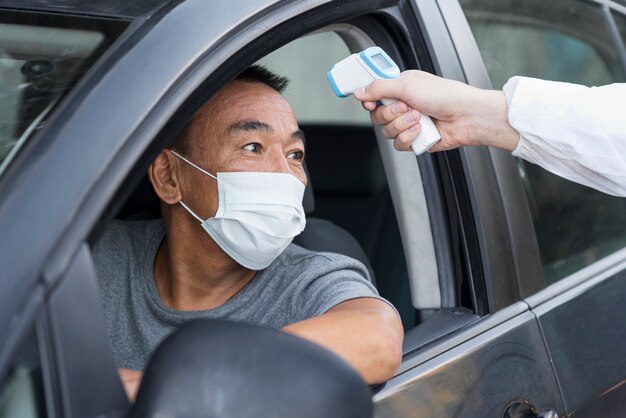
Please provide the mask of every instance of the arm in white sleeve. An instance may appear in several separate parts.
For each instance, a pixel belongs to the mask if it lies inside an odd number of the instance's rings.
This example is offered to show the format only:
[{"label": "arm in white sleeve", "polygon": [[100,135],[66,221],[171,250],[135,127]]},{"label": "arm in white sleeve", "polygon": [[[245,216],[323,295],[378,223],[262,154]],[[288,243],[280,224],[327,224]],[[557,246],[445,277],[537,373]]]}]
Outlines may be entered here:
[{"label": "arm in white sleeve", "polygon": [[615,84],[593,88],[567,83],[553,82],[523,77],[512,77],[503,88],[509,105],[508,118],[512,127],[520,133],[520,141],[512,154],[539,165],[549,171],[568,179],[613,195],[626,196],[626,84]]}]

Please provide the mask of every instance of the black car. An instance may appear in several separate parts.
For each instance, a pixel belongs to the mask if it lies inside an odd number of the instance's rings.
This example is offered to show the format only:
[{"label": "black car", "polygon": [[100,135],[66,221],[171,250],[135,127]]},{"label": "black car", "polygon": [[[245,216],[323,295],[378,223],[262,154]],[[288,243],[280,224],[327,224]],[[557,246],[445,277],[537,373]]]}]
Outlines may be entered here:
[{"label": "black car", "polygon": [[[372,389],[376,417],[459,417],[474,418],[526,416],[623,417],[626,403],[626,201],[565,181],[499,150],[477,147],[418,156],[393,150],[355,100],[335,98],[325,78],[326,70],[345,55],[379,44],[403,69],[417,68],[484,88],[499,88],[514,74],[596,85],[626,81],[626,3],[603,0],[312,0],[308,1],[264,0],[214,1],[202,0],[0,0],[0,416],[82,417],[124,415],[130,409],[115,371],[90,250],[110,220],[158,216],[158,206],[146,186],[145,169],[208,98],[243,69],[258,62],[293,81],[287,94],[307,138],[307,162],[311,183],[307,206],[309,219],[329,220],[356,240],[350,254],[362,255],[379,291],[399,310],[405,330],[403,364],[388,382]],[[242,395],[241,404],[255,401]]]}]

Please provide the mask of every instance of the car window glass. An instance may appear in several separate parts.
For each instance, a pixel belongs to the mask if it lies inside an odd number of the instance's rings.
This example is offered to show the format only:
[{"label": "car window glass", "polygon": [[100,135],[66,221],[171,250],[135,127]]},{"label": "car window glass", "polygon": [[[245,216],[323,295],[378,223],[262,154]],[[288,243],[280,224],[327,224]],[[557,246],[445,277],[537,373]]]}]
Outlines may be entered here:
[{"label": "car window glass", "polygon": [[22,347],[17,358],[10,368],[8,372],[0,381],[0,417],[18,417],[25,418],[46,417],[45,400],[41,367],[36,335],[33,331]]},{"label": "car window glass", "polygon": [[30,15],[23,24],[13,15],[0,16],[0,176],[20,147],[41,124],[59,98],[67,93],[94,60],[103,50],[102,46],[111,41],[106,34],[95,29],[75,28],[71,19],[67,23],[69,27],[59,27],[59,22],[63,23],[64,19],[56,19],[48,24],[44,18],[40,19]]},{"label": "car window glass", "polygon": [[[594,86],[624,81],[626,76],[607,29],[601,8],[595,3],[576,0],[565,0],[554,2],[535,0],[460,0],[482,55],[494,88],[500,89],[510,76],[521,75]],[[607,255],[626,245],[626,200],[606,195],[563,179],[522,160],[518,160],[519,170],[528,196],[540,250],[546,283],[550,284]]]},{"label": "car window glass", "polygon": [[370,126],[369,114],[363,110],[358,101],[351,97],[338,99],[334,94],[326,78],[326,73],[332,64],[341,60],[351,53],[346,45],[335,32],[325,32],[301,38],[281,48],[259,61],[260,64],[279,74],[286,76],[292,81],[284,94],[293,106],[297,119],[302,123],[328,123]]}]

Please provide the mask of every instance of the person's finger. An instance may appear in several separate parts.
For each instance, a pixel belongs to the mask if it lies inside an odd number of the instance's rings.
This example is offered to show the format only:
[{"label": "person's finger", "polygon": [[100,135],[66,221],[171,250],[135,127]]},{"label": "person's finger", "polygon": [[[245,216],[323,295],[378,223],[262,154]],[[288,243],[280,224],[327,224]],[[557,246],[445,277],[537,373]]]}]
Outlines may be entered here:
[{"label": "person's finger", "polygon": [[421,124],[417,123],[401,133],[395,137],[393,145],[396,150],[403,151],[411,151],[411,146],[421,131]]},{"label": "person's finger", "polygon": [[396,118],[382,127],[381,132],[387,138],[395,138],[401,133],[407,130],[411,127],[419,123],[420,115],[419,111],[411,110],[406,113]]},{"label": "person's finger", "polygon": [[401,115],[405,114],[410,109],[407,104],[401,101],[397,101],[391,105],[385,106],[379,106],[372,112],[371,117],[373,123],[379,125],[385,125],[396,119]]},{"label": "person's finger", "polygon": [[402,78],[395,79],[378,79],[366,86],[358,89],[354,93],[356,98],[362,101],[371,101],[376,102],[382,98],[397,99],[402,95],[404,88]]},{"label": "person's finger", "polygon": [[371,112],[375,110],[377,106],[377,103],[375,102],[369,102],[365,101],[367,102],[361,102],[362,107],[366,110]]},{"label": "person's finger", "polygon": [[431,147],[428,151],[430,153],[434,153],[438,152],[451,150],[459,147],[459,145],[451,145],[443,140],[440,140]]},{"label": "person's finger", "polygon": [[439,143],[436,143],[427,150],[428,153],[434,153],[439,152],[444,150]]}]

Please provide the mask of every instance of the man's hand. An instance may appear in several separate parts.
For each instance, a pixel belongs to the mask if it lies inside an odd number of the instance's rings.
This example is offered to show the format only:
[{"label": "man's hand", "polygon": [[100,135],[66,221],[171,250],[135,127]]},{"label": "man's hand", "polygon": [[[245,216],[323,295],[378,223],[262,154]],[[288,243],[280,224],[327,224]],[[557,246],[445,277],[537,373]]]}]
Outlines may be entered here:
[{"label": "man's hand", "polygon": [[[428,151],[430,152],[442,151],[469,145],[487,145],[494,146],[510,151],[515,150],[520,134],[509,125],[507,116],[508,106],[503,92],[499,91],[482,90],[453,80],[444,79],[422,71],[410,70],[402,73],[400,78],[376,80],[367,87],[355,91],[354,96],[363,102],[364,108],[370,111],[373,123],[382,126],[382,132],[386,137],[394,140],[394,147],[399,150],[408,150],[422,128],[419,124],[420,112],[432,117],[443,138]],[[396,99],[400,101],[388,106],[376,106],[376,101],[382,98]]]},{"label": "man's hand", "polygon": [[320,316],[312,318],[287,326],[283,330],[316,343],[332,351],[351,364],[368,384],[382,383],[390,378],[400,364],[402,355],[403,328],[399,317],[394,309],[385,302],[371,298],[360,298],[341,303]]},{"label": "man's hand", "polygon": [[118,373],[119,375],[128,398],[130,402],[134,402],[143,375],[143,371],[131,370],[132,369],[119,368]]}]

